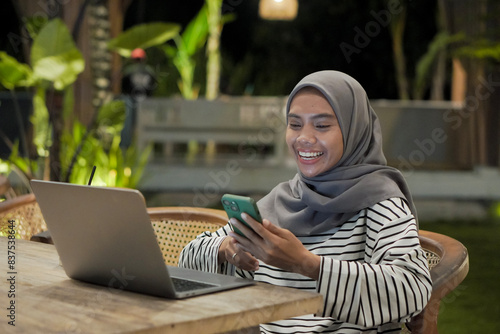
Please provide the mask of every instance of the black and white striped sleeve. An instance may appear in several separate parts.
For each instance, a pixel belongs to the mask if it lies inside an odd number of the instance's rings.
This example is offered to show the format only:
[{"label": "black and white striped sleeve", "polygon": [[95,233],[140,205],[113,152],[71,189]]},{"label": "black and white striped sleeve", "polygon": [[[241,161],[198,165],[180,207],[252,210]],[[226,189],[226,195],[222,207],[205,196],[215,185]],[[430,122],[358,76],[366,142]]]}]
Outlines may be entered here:
[{"label": "black and white striped sleeve", "polygon": [[208,231],[201,234],[187,245],[184,248],[181,252],[179,259],[179,267],[188,268],[203,271],[217,273],[221,273],[221,267],[218,262],[218,252],[220,245],[231,229],[230,225],[228,223],[227,225],[212,233]]},{"label": "black and white striped sleeve", "polygon": [[425,254],[420,246],[416,222],[405,202],[400,199],[389,199],[365,210],[365,216],[358,218],[366,221],[366,243],[363,260],[355,261],[340,260],[333,257],[322,257],[320,276],[316,289],[324,296],[324,309],[318,316],[329,317],[345,322],[365,327],[372,327],[387,323],[404,321],[420,312],[425,306],[430,297],[432,284]]},{"label": "black and white striped sleeve", "polygon": [[254,277],[254,273],[243,270],[236,267],[228,262],[218,263],[218,253],[221,243],[232,229],[231,224],[226,225],[213,233],[207,231],[201,234],[194,240],[184,247],[180,254],[178,267],[181,267],[208,272],[217,273],[251,279]]}]

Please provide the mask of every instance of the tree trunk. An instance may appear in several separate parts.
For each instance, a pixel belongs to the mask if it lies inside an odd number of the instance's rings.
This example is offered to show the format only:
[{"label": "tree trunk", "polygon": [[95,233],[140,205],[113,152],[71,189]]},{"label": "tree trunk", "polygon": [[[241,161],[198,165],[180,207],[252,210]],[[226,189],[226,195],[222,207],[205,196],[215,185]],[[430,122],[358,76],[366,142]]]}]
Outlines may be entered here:
[{"label": "tree trunk", "polygon": [[[90,0],[90,8],[84,8],[83,5],[87,0],[73,0],[72,2],[64,1],[64,13],[63,18],[70,29],[73,29],[80,14],[80,10],[85,9],[83,15],[84,19],[78,24],[81,24],[78,35],[75,41],[85,61],[86,66],[84,71],[73,85],[74,93],[74,113],[80,120],[84,124],[89,124],[93,117],[93,109],[92,100],[94,102],[96,93],[94,87],[95,83],[94,76],[95,71],[104,71],[108,73],[105,76],[109,82],[105,90],[105,96],[100,99],[109,99],[110,94],[119,94],[121,87],[121,61],[120,56],[115,53],[110,53],[106,56],[97,56],[97,59],[112,57],[101,63],[108,68],[99,70],[92,62],[95,58],[96,48],[92,44],[96,41],[92,37],[92,32],[96,33],[96,29],[100,29],[97,25],[103,26],[107,39],[115,37],[121,33],[123,29],[123,20],[126,10],[133,0]],[[98,18],[97,24],[89,17],[99,15],[96,13],[90,13],[91,9],[104,2],[106,13],[104,18]],[[104,46],[101,42],[99,49],[103,50]]]},{"label": "tree trunk", "polygon": [[[110,38],[116,38],[119,34],[123,32],[123,26],[125,14],[132,1],[133,0],[123,0],[119,1],[113,0],[108,2],[109,10],[110,32]],[[114,52],[112,53],[111,68],[111,90],[115,96],[121,94],[121,86],[122,74],[121,76],[122,62],[121,57],[118,53]]]},{"label": "tree trunk", "polygon": [[92,74],[92,79],[93,95],[92,104],[95,113],[104,104],[112,100],[111,83],[111,62],[112,58],[111,53],[108,49],[107,45],[110,39],[110,26],[108,4],[108,0],[92,0],[88,9],[90,32],[90,38],[91,54],[89,66]]},{"label": "tree trunk", "polygon": [[[469,134],[472,150],[472,165],[499,166],[499,147],[500,143],[498,105],[500,98],[499,79],[499,67],[492,61],[471,57],[459,59],[466,73],[466,85],[463,110],[461,114],[463,123],[469,125],[459,127],[459,138],[466,138]],[[496,33],[500,24],[497,13],[500,9],[498,3],[493,0],[447,0],[447,8],[449,13],[451,33],[465,32],[468,42],[472,43],[481,39],[487,38],[491,40],[498,40],[498,37],[490,35],[489,31]],[[455,87],[453,99],[457,99],[457,87]],[[456,68],[460,67],[455,59],[454,64]]]},{"label": "tree trunk", "polygon": [[[446,78],[446,69],[447,53],[446,48],[444,48],[438,52],[436,60],[435,69],[433,73],[431,87],[431,100],[437,100],[439,101],[444,100],[444,90]],[[438,4],[437,17],[436,19],[437,23],[438,31],[447,31],[447,19],[444,0],[438,0]]]}]

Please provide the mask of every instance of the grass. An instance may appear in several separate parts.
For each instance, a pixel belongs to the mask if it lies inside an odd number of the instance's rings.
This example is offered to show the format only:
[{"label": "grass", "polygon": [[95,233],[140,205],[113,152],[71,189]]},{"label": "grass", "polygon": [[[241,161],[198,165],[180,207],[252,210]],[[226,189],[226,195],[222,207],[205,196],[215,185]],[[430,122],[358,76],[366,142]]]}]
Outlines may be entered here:
[{"label": "grass", "polygon": [[444,234],[454,238],[463,243],[468,248],[470,265],[468,274],[460,286],[449,294],[442,300],[439,314],[438,327],[440,334],[483,333],[498,333],[500,326],[500,221],[465,221],[453,222],[449,221],[429,222],[421,222],[419,228]]}]

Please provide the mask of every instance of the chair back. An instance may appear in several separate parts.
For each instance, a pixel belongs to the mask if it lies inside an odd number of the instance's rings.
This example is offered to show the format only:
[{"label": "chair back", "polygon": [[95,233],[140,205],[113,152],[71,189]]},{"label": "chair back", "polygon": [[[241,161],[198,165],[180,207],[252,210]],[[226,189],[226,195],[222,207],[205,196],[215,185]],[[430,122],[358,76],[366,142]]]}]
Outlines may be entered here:
[{"label": "chair back", "polygon": [[152,225],[155,232],[166,264],[177,267],[180,253],[186,245],[200,234],[206,231],[213,232],[227,224],[228,218],[224,210],[195,207],[154,207],[148,209],[148,213],[151,219]]},{"label": "chair back", "polygon": [[47,230],[47,228],[34,194],[33,193],[22,195],[0,202],[0,235],[7,235],[9,228],[10,222],[13,222],[16,236],[22,239],[29,240],[35,235]]},{"label": "chair back", "polygon": [[463,244],[453,238],[437,233],[423,230],[419,230],[419,236],[420,242],[422,247],[426,252],[430,270],[433,288],[430,300],[422,312],[412,319],[408,325],[408,327],[413,334],[438,334],[437,324],[440,303],[443,298],[452,291],[463,281],[467,274],[469,269],[469,262],[467,250]]}]

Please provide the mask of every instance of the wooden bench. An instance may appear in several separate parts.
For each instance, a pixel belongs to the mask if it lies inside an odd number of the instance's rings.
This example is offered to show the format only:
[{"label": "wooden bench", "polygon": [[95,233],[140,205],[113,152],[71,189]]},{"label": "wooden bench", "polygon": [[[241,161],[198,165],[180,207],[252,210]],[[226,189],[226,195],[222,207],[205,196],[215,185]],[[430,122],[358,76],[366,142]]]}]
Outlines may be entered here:
[{"label": "wooden bench", "polygon": [[[146,169],[145,177],[141,182],[141,190],[155,192],[184,192],[201,194],[211,200],[218,200],[215,191],[265,194],[278,183],[292,178],[297,170],[294,160],[288,153],[285,141],[286,120],[285,115],[286,97],[223,97],[214,101],[199,100],[187,101],[180,98],[148,98],[140,104],[137,128],[140,148],[154,142],[156,150]],[[450,198],[487,200],[500,198],[500,174],[497,169],[474,168],[470,153],[473,149],[465,119],[459,128],[460,105],[449,101],[409,101],[371,100],[382,126],[384,150],[388,163],[404,172],[415,198]],[[189,142],[196,142],[202,149],[190,153]],[[209,201],[196,201],[197,206],[204,206]]]},{"label": "wooden bench", "polygon": [[220,164],[230,159],[236,159],[250,164],[258,162],[275,163],[282,161],[286,151],[284,136],[286,125],[284,114],[286,97],[225,97],[212,101],[202,100],[185,100],[181,98],[150,98],[141,102],[139,106],[137,126],[139,147],[143,148],[152,142],[155,147],[153,162],[172,164],[195,163],[200,164]]}]

